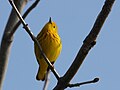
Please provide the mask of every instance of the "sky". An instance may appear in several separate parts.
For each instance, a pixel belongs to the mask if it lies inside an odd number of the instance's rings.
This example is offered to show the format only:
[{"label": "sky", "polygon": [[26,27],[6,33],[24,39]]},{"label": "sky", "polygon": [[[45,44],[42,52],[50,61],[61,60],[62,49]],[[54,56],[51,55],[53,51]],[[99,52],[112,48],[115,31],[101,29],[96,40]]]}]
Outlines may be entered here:
[{"label": "sky", "polygon": [[[105,0],[73,0],[60,0],[41,0],[41,1],[35,9],[29,14],[25,20],[28,25],[30,26],[31,30],[35,36],[39,33],[43,26],[48,22],[50,16],[51,18],[52,16],[52,20],[57,23],[59,35],[61,36],[63,46],[62,51],[56,62],[54,66],[57,71],[60,75],[61,76],[63,76],[72,63],[78,52],[83,43],[83,41],[90,31],[96,19],[98,14],[102,8],[103,5]],[[74,78],[72,79],[71,83],[74,83],[81,82],[94,79],[95,77],[99,77],[100,81],[94,84],[84,85],[80,87],[72,88],[68,88],[65,90],[118,90],[120,89],[119,85],[120,77],[119,79],[120,73],[119,69],[120,65],[120,57],[119,53],[120,49],[120,40],[119,42],[120,34],[120,24],[119,26],[120,20],[119,16],[120,14],[120,0],[116,0],[116,1],[113,6],[112,10],[103,26],[101,31],[97,39],[97,43],[96,44],[90,51],[79,70],[76,74]],[[42,90],[44,83],[45,82],[37,81],[35,77],[37,73],[38,67],[38,66],[34,53],[34,46],[33,42],[29,36],[22,27],[22,25],[21,25],[16,32],[14,36],[14,41],[13,41],[9,59],[8,66],[4,82],[3,89],[4,90]],[[1,41],[5,26],[7,22],[9,15],[11,11],[11,7],[8,1],[9,0],[1,0],[0,3],[0,43]],[[57,83],[57,81],[55,77],[51,71],[50,78],[50,82],[48,88],[48,90],[52,90]],[[34,0],[30,0],[32,1],[29,1],[25,8],[23,12],[34,2]]]}]

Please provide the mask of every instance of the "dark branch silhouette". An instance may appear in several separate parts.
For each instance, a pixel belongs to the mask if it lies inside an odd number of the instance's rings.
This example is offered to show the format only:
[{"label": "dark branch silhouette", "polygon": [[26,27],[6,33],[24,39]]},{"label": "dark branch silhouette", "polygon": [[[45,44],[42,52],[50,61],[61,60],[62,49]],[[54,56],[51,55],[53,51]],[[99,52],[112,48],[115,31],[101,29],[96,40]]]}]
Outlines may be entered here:
[{"label": "dark branch silhouette", "polygon": [[73,87],[78,87],[82,85],[88,84],[95,83],[99,81],[99,78],[95,78],[94,80],[84,82],[72,84],[68,84],[68,87],[72,88]]},{"label": "dark branch silhouette", "polygon": [[111,10],[113,4],[115,0],[106,0],[102,9],[98,16],[92,29],[88,35],[83,42],[83,44],[78,53],[75,59],[70,67],[63,77],[60,78],[58,82],[58,83],[54,89],[55,90],[63,90],[68,87],[69,84],[71,80],[74,76],[80,67],[82,63],[85,59],[85,57],[86,57],[88,53],[95,44],[96,43],[96,39],[106,19]]}]

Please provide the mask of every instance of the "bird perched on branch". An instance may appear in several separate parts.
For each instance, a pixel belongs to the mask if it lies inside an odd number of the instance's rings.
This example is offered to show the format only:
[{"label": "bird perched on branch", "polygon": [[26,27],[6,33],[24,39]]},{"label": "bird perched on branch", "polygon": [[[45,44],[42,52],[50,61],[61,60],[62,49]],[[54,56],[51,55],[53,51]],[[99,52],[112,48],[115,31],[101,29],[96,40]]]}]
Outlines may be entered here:
[{"label": "bird perched on branch", "polygon": [[[59,35],[58,34],[58,29],[56,23],[51,20],[51,16],[48,23],[46,23],[46,24],[37,36],[37,39],[40,44],[42,48],[42,50],[53,65],[54,61],[55,62],[59,55],[61,51],[62,47],[62,43]],[[34,49],[37,61],[38,61],[39,67],[38,72],[36,78],[37,80],[41,80],[44,81],[45,77],[46,74],[48,69],[48,65],[41,54],[36,43],[34,45]]]}]

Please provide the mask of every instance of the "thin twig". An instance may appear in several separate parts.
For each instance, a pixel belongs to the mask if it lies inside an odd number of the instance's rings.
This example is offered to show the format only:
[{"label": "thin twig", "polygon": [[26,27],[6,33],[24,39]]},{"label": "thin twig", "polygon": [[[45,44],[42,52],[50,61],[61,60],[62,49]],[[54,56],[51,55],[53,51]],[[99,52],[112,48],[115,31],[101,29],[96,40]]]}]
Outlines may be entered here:
[{"label": "thin twig", "polygon": [[59,75],[49,60],[46,56],[44,52],[43,52],[41,47],[38,41],[31,31],[30,28],[29,28],[27,23],[26,23],[17,9],[13,1],[14,0],[9,0],[10,3],[13,8],[16,12],[16,13],[18,16],[20,20],[23,25],[23,27],[30,36],[31,38],[34,42],[35,43],[38,45],[38,49],[40,50],[41,54],[46,62],[53,73],[57,79],[58,81],[59,79]]},{"label": "thin twig", "polygon": [[45,80],[43,88],[43,90],[47,90],[50,79],[50,70],[48,70],[46,74]]},{"label": "thin twig", "polygon": [[99,78],[94,78],[94,80],[82,82],[81,83],[69,84],[68,87],[73,88],[71,87],[76,87],[87,84],[94,83],[98,82],[99,80]]},{"label": "thin twig", "polygon": [[[37,6],[40,1],[41,0],[36,0],[26,11],[23,15],[22,18],[25,19],[30,12]],[[14,27],[13,30],[12,30],[10,35],[13,35],[14,33],[17,29],[21,23],[20,19]]]}]

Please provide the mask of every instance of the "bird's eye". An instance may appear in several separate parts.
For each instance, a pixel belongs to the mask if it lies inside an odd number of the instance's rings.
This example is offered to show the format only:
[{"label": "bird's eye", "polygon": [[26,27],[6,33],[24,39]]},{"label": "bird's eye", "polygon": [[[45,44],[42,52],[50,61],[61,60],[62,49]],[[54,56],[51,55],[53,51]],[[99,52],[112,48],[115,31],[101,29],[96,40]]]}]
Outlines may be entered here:
[{"label": "bird's eye", "polygon": [[55,26],[52,27],[55,28]]}]

